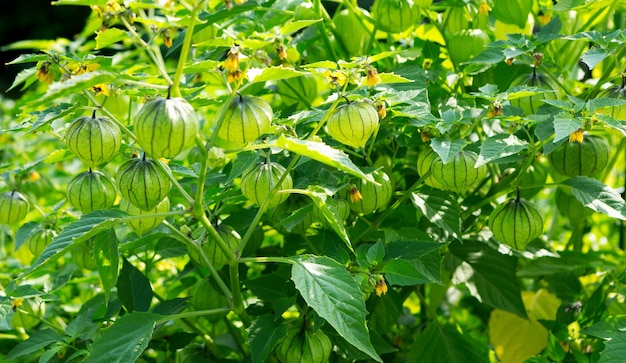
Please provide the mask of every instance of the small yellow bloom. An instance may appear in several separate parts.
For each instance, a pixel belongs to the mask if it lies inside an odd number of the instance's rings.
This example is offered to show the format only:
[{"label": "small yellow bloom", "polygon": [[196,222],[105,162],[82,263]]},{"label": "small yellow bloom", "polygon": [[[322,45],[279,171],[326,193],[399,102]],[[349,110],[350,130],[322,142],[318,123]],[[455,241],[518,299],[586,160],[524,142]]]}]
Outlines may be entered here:
[{"label": "small yellow bloom", "polygon": [[511,65],[513,64],[514,58],[507,58],[505,61],[506,64],[510,66]]},{"label": "small yellow bloom", "polygon": [[43,82],[50,84],[54,81],[52,73],[50,68],[52,64],[49,62],[45,61],[38,67],[35,74],[38,79]]},{"label": "small yellow bloom", "polygon": [[362,200],[362,196],[359,190],[353,185],[349,191],[349,198],[352,203],[354,203],[358,202]]},{"label": "small yellow bloom", "polygon": [[240,61],[239,60],[239,47],[237,46],[233,46],[229,51],[226,59],[223,64],[223,67],[228,70],[232,72],[238,70]]},{"label": "small yellow bloom", "polygon": [[386,294],[388,291],[388,287],[383,277],[381,276],[380,276],[375,286],[375,289],[376,295],[380,297],[382,295]]},{"label": "small yellow bloom", "polygon": [[541,25],[545,25],[549,23],[551,21],[552,17],[552,16],[551,12],[544,13],[540,11],[538,15],[537,16],[538,19],[541,24]]},{"label": "small yellow bloom", "polygon": [[380,118],[383,119],[386,117],[387,113],[386,106],[385,102],[381,101],[376,104],[376,108]]},{"label": "small yellow bloom", "polygon": [[238,4],[243,4],[247,2],[247,0],[235,0],[235,3]]},{"label": "small yellow bloom", "polygon": [[277,46],[277,52],[279,59],[283,60],[287,59],[287,54],[286,49],[284,45],[281,44]]},{"label": "small yellow bloom", "polygon": [[123,10],[122,6],[119,4],[118,0],[109,0],[107,3],[106,8],[107,6],[107,11],[112,12],[119,12]]},{"label": "small yellow bloom", "polygon": [[489,109],[488,114],[489,117],[500,116],[503,114],[501,102],[495,101],[492,106],[493,107]]},{"label": "small yellow bloom", "polygon": [[431,140],[431,133],[425,130],[421,132],[421,139],[423,143],[427,142]]},{"label": "small yellow bloom", "polygon": [[381,83],[381,79],[376,69],[372,67],[369,67],[367,71],[367,84],[370,88],[371,87],[375,86]]},{"label": "small yellow bloom", "polygon": [[37,181],[41,179],[41,175],[36,171],[31,171],[28,175],[28,181],[33,182]]},{"label": "small yellow bloom", "polygon": [[328,70],[324,74],[331,83],[336,85],[343,86],[346,82],[347,78],[344,72],[340,71],[336,71],[330,72],[332,71]]},{"label": "small yellow bloom", "polygon": [[233,6],[231,1],[229,0],[224,0],[224,4],[227,10],[232,10],[232,8]]},{"label": "small yellow bloom", "polygon": [[245,74],[240,70],[238,69],[233,72],[229,72],[228,75],[227,79],[229,83],[233,83],[240,80],[245,77]]},{"label": "small yellow bloom", "polygon": [[489,5],[489,4],[484,1],[480,3],[478,11],[480,15],[488,15],[489,13],[492,9]]},{"label": "small yellow bloom", "polygon": [[534,58],[533,63],[536,67],[536,65],[540,65],[542,62],[544,57],[543,53],[538,52],[533,54],[533,58]]},{"label": "small yellow bloom", "polygon": [[163,42],[166,47],[169,48],[172,46],[173,42],[170,31],[169,29],[165,29],[162,33]]},{"label": "small yellow bloom", "polygon": [[90,89],[97,95],[102,94],[106,96],[110,96],[110,91],[107,85],[105,84],[98,84],[94,86]]},{"label": "small yellow bloom", "polygon": [[569,142],[573,142],[582,143],[583,141],[583,132],[582,128],[579,128],[579,129],[569,135]]},{"label": "small yellow bloom", "polygon": [[24,299],[22,298],[17,298],[12,300],[12,309],[14,312],[17,308],[21,307],[24,301]]},{"label": "small yellow bloom", "polygon": [[433,60],[429,58],[425,58],[423,62],[422,67],[423,69],[427,69],[431,68],[432,64],[433,64]]}]

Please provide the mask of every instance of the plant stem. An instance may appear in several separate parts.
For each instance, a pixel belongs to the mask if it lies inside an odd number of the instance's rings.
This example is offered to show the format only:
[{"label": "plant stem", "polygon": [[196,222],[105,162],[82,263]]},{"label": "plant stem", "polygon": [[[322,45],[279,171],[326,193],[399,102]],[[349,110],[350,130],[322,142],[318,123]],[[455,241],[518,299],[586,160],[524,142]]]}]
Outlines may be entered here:
[{"label": "plant stem", "polygon": [[173,175],[170,168],[160,159],[153,159],[161,169],[165,172],[172,183],[180,192],[183,196],[191,208],[193,208],[194,200]]},{"label": "plant stem", "polygon": [[179,87],[183,72],[184,68],[190,49],[193,36],[193,32],[195,25],[196,21],[197,13],[201,8],[205,1],[200,1],[194,9],[190,15],[189,23],[187,27],[180,54],[173,80],[171,83],[172,87],[171,88],[172,95],[175,97],[182,97]]}]

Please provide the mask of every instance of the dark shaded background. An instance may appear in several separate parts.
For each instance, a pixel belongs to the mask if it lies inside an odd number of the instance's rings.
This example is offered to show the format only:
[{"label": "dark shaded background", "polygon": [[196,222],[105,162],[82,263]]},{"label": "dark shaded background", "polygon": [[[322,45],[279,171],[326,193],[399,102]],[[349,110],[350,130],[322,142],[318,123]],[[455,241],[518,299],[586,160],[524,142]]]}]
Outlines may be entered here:
[{"label": "dark shaded background", "polygon": [[[27,0],[23,1],[13,0],[2,1],[2,8],[0,12],[0,49],[6,45],[20,40],[37,39],[47,39],[66,38],[71,39],[83,29],[87,17],[91,11],[88,7],[78,6],[52,6],[50,0]],[[9,98],[18,98],[20,94],[19,89],[6,92],[12,83],[17,73],[24,68],[32,66],[32,64],[20,65],[5,65],[24,53],[38,52],[36,50],[28,50],[6,51],[0,50],[0,93]]]}]

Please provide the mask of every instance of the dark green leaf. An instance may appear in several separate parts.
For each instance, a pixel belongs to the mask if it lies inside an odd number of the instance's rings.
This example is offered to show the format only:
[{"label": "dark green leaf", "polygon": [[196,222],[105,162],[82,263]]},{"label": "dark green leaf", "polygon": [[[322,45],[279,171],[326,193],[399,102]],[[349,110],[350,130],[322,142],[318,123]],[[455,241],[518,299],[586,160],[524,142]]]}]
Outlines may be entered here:
[{"label": "dark green leaf", "polygon": [[425,241],[394,241],[385,245],[385,262],[394,259],[418,259],[425,255],[437,250],[446,245],[438,243]]},{"label": "dark green leaf", "polygon": [[318,315],[326,320],[344,339],[376,361],[382,362],[371,343],[366,323],[367,313],[361,292],[356,282],[343,265],[327,257],[305,256],[293,259],[292,278],[301,295],[309,306],[315,310]]},{"label": "dark green leaf", "polygon": [[337,209],[336,203],[334,203],[329,195],[322,187],[313,185],[315,186],[308,186],[306,195],[311,198],[315,205],[322,213],[329,224],[350,250],[353,250],[349,237],[346,231]]},{"label": "dark green leaf", "polygon": [[118,295],[124,306],[129,312],[137,311],[142,312],[148,311],[149,310],[153,294],[149,279],[145,275],[124,258],[121,272],[117,282]]},{"label": "dark green leaf", "polygon": [[475,168],[490,162],[496,162],[502,159],[520,152],[520,151],[528,149],[528,142],[520,139],[516,135],[498,134],[487,139],[482,143],[479,156],[476,162]]},{"label": "dark green leaf", "polygon": [[460,151],[461,151],[467,142],[463,139],[456,139],[452,141],[445,138],[433,138],[431,141],[431,145],[433,149],[440,157],[443,163],[446,164]]},{"label": "dark green leaf", "polygon": [[596,47],[589,50],[583,54],[581,60],[591,69],[595,68],[599,63],[611,55],[615,52],[617,48],[612,48],[608,49],[603,47]]},{"label": "dark green leaf", "polygon": [[286,334],[286,330],[285,325],[280,323],[274,319],[273,315],[264,315],[253,321],[251,325],[248,329],[248,335],[251,357],[253,363],[259,363],[264,362],[271,353],[276,345]]},{"label": "dark green leaf", "polygon": [[108,301],[111,289],[116,285],[118,276],[119,266],[119,254],[118,247],[119,241],[113,228],[109,230],[99,234],[94,239],[94,245],[93,250],[104,292],[106,298]]},{"label": "dark green leaf", "polygon": [[50,329],[43,329],[35,332],[26,340],[16,345],[5,357],[7,359],[12,359],[36,353],[41,349],[46,347],[62,339],[57,333]]},{"label": "dark green leaf", "polygon": [[554,117],[554,123],[555,137],[553,142],[556,143],[569,137],[571,133],[576,131],[582,127],[582,122],[580,119],[572,117],[563,113],[561,113]]},{"label": "dark green leaf", "polygon": [[414,205],[422,211],[424,217],[428,218],[431,222],[445,230],[456,239],[461,239],[461,226],[460,209],[457,200],[451,197],[449,193],[435,189],[425,187],[418,193],[411,193],[411,199]]},{"label": "dark green leaf", "polygon": [[626,220],[626,212],[625,201],[617,191],[606,185],[596,179],[582,176],[577,176],[563,181],[563,184],[571,186],[573,195],[584,205],[597,212],[602,213],[616,219]]},{"label": "dark green leaf", "polygon": [[437,250],[426,255],[419,259],[396,259],[386,262],[382,270],[384,272],[386,280],[393,286],[410,286],[419,284],[434,283],[440,283],[441,257]]},{"label": "dark green leaf", "polygon": [[468,362],[477,363],[486,363],[490,362],[486,345],[481,342],[474,341],[469,334],[463,334],[457,330],[457,327],[448,325],[443,326],[436,322],[430,322],[425,330],[415,337],[415,342],[409,351],[408,355],[416,362],[458,363],[464,363]]}]

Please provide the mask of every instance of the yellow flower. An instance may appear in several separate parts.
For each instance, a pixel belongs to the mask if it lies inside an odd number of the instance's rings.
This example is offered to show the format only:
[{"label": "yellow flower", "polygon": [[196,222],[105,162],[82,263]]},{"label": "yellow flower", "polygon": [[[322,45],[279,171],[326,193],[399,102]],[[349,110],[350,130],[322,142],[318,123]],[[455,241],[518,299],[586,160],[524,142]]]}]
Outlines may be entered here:
[{"label": "yellow flower", "polygon": [[352,203],[354,203],[358,202],[362,200],[362,196],[359,190],[353,185],[349,191],[348,194],[349,194],[349,198]]},{"label": "yellow flower", "polygon": [[367,71],[367,84],[370,88],[371,87],[375,86],[381,83],[381,79],[376,69],[372,67],[369,67]]},{"label": "yellow flower", "polygon": [[107,85],[105,84],[98,84],[94,86],[90,89],[97,95],[102,94],[106,96],[110,96],[110,91]]},{"label": "yellow flower", "polygon": [[54,81],[52,73],[50,68],[52,64],[46,61],[41,63],[39,67],[37,69],[35,74],[38,79],[43,82],[50,84]]},{"label": "yellow flower", "polygon": [[243,4],[248,0],[235,0],[235,3],[238,4]]},{"label": "yellow flower", "polygon": [[335,71],[331,72],[330,70],[326,70],[324,74],[330,82],[337,85],[342,86],[346,83],[347,78],[345,74],[341,71]]},{"label": "yellow flower", "polygon": [[278,46],[276,50],[277,50],[277,52],[279,59],[283,60],[287,59],[287,54],[285,46],[281,44],[281,45]]},{"label": "yellow flower", "polygon": [[14,311],[18,308],[23,304],[24,300],[23,298],[17,298],[12,300],[12,310]]},{"label": "yellow flower", "polygon": [[489,4],[484,1],[480,3],[478,13],[484,15],[490,14],[489,13],[492,9],[489,5]]},{"label": "yellow flower", "polygon": [[388,286],[387,286],[385,281],[383,277],[381,276],[380,276],[375,286],[375,289],[376,295],[380,297],[382,295],[386,294],[388,290]]},{"label": "yellow flower", "polygon": [[226,59],[223,64],[223,67],[228,70],[232,72],[238,70],[240,61],[239,60],[239,47],[237,46],[233,46],[229,51]]},{"label": "yellow flower", "polygon": [[549,23],[551,21],[552,17],[552,16],[551,12],[549,12],[543,13],[541,10],[537,16],[538,19],[541,24],[541,25],[545,25]]},{"label": "yellow flower", "polygon": [[233,83],[245,77],[245,74],[240,70],[238,69],[233,72],[229,72],[228,75],[227,79],[229,83]]},{"label": "yellow flower", "polygon": [[67,64],[66,68],[69,70],[72,75],[78,75],[93,71],[99,68],[101,64],[97,63],[81,63],[73,62],[68,64]]},{"label": "yellow flower", "polygon": [[579,128],[579,129],[569,135],[569,142],[573,142],[582,143],[583,141],[583,132],[582,128]]},{"label": "yellow flower", "polygon": [[123,10],[121,5],[119,4],[118,0],[109,0],[106,6],[108,11],[111,12],[119,12]]},{"label": "yellow flower", "polygon": [[28,175],[28,181],[33,182],[40,180],[41,178],[40,174],[36,171],[31,171]]},{"label": "yellow flower", "polygon": [[381,101],[376,104],[376,108],[380,118],[383,119],[386,117],[387,113],[386,106],[385,102]]},{"label": "yellow flower", "polygon": [[162,33],[163,42],[166,47],[169,48],[171,47],[173,42],[170,31],[169,29],[165,29]]}]

